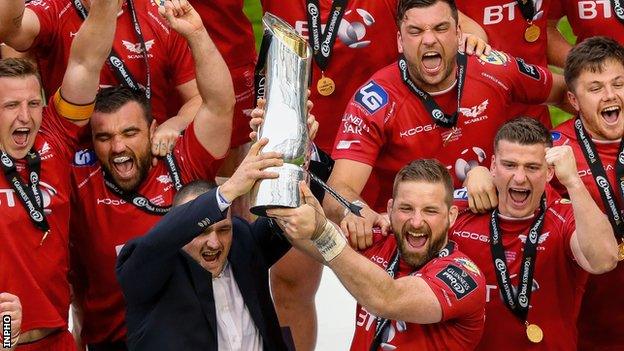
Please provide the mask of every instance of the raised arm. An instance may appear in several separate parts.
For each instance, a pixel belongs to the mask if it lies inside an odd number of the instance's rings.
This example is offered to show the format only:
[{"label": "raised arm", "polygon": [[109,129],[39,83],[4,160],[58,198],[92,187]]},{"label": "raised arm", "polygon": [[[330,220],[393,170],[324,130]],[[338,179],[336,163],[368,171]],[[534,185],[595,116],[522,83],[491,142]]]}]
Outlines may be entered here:
[{"label": "raised arm", "polygon": [[607,217],[600,209],[590,195],[578,175],[574,155],[570,145],[552,147],[547,151],[546,159],[549,164],[554,166],[556,175],[560,183],[566,187],[573,208],[576,225],[576,229],[570,240],[570,246],[576,260],[583,269],[592,274],[600,274],[611,270],[616,267],[618,254],[617,245],[612,228]]},{"label": "raised arm", "polygon": [[435,294],[427,283],[420,277],[409,276],[394,280],[381,268],[349,247],[336,226],[325,218],[322,208],[307,186],[302,184],[301,189],[305,204],[295,209],[275,209],[267,211],[269,215],[275,217],[294,247],[322,262],[332,269],[341,282],[362,306],[376,316],[420,324],[437,323],[442,319],[442,308]]},{"label": "raised arm", "polygon": [[566,58],[569,52],[573,48],[563,36],[557,27],[559,20],[548,20],[547,30],[547,34],[548,44],[547,49],[548,63],[555,66],[562,68],[564,67]]},{"label": "raised arm", "polygon": [[34,40],[39,33],[40,25],[38,18],[33,11],[25,7],[25,0],[4,0],[0,2],[0,42],[3,42],[16,49],[21,51],[29,49]]},{"label": "raised arm", "polygon": [[232,80],[228,68],[204,27],[199,15],[186,0],[182,0],[174,2],[167,1],[159,9],[160,14],[168,21],[171,27],[187,39],[195,62],[197,87],[202,98],[202,103],[195,117],[193,125],[195,134],[206,150],[218,158],[224,157],[229,147],[232,126],[233,110],[235,100]]},{"label": "raised arm", "polygon": [[[67,68],[59,91],[60,95],[55,100],[56,107],[59,113],[70,119],[75,123],[81,125],[86,125],[91,114],[92,106],[99,88],[100,72],[111,50],[117,21],[117,15],[121,0],[92,0],[89,15],[83,23],[72,42]],[[67,108],[63,106],[73,105]]]}]

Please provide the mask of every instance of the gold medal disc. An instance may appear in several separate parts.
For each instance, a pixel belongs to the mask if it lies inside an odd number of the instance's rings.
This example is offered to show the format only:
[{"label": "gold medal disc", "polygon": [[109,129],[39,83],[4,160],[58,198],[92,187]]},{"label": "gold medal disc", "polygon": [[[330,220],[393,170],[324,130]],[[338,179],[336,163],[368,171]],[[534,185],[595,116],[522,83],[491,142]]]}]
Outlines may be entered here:
[{"label": "gold medal disc", "polygon": [[619,261],[623,261],[624,259],[624,242],[623,242],[618,245],[618,259]]},{"label": "gold medal disc", "polygon": [[541,328],[538,325],[534,324],[528,324],[526,327],[526,334],[529,340],[534,343],[540,343],[543,339],[543,332]]},{"label": "gold medal disc", "polygon": [[541,32],[540,28],[536,25],[535,24],[531,24],[530,26],[526,28],[524,33],[524,37],[527,42],[532,43],[536,41],[539,37],[541,33]]},{"label": "gold medal disc", "polygon": [[335,89],[335,84],[333,80],[331,78],[323,76],[322,78],[318,80],[317,85],[317,90],[321,96],[328,96],[334,93]]}]

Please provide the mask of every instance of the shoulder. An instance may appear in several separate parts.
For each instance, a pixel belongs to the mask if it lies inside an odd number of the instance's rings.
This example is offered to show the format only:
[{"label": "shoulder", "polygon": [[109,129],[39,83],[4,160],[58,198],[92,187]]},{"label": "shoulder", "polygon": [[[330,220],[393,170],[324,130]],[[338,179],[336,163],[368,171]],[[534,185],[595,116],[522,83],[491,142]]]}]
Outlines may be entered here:
[{"label": "shoulder", "polygon": [[556,227],[560,227],[560,226],[574,221],[574,212],[573,208],[572,203],[569,199],[560,197],[555,199],[550,202],[547,209],[548,217],[552,221],[553,221]]},{"label": "shoulder", "polygon": [[554,146],[568,144],[570,140],[576,142],[576,137],[574,124],[576,119],[572,117],[572,119],[566,121],[562,123],[555,128],[551,131],[551,135]]},{"label": "shoulder", "polygon": [[425,265],[419,272],[427,280],[432,284],[452,293],[458,301],[468,296],[485,289],[485,277],[476,264],[470,258],[456,249],[446,257],[439,257],[434,259]]},{"label": "shoulder", "polygon": [[[538,81],[544,80],[547,73],[545,68],[525,62],[525,60],[519,57],[514,57],[502,51],[492,50],[489,55],[474,56],[469,56],[469,63],[468,72],[471,72],[471,67],[475,66],[479,67],[476,72],[481,75],[494,74],[494,78],[508,79],[514,76],[520,76]],[[473,73],[475,72],[473,67]]]}]

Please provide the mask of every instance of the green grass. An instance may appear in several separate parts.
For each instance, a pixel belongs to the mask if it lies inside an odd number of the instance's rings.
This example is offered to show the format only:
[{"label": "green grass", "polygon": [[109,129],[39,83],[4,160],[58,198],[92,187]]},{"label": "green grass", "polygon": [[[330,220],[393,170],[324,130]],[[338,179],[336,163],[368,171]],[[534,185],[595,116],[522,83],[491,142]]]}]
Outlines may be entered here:
[{"label": "green grass", "polygon": [[[259,0],[245,0],[245,12],[250,19],[253,26],[256,39],[256,46],[259,45],[262,34],[262,27],[261,23],[262,9]],[[554,127],[557,125],[572,117],[571,115],[555,107],[550,107],[551,119]],[[576,42],[576,38],[573,34],[569,24],[566,18],[563,18],[558,24],[558,28],[565,38],[572,44]],[[551,67],[551,70],[555,72],[562,73],[557,67]],[[287,2],[292,0],[283,0]]]}]

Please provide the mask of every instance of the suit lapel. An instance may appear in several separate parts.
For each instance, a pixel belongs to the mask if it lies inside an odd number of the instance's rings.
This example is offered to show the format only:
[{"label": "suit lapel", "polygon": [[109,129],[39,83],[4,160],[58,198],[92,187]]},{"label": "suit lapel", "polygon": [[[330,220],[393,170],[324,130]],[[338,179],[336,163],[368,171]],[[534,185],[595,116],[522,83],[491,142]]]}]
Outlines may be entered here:
[{"label": "suit lapel", "polygon": [[211,273],[207,271],[196,262],[187,254],[183,252],[183,255],[186,260],[190,273],[191,281],[198,297],[201,308],[205,318],[206,318],[213,332],[215,344],[217,341],[217,332],[216,311],[214,301],[214,296],[212,286],[212,278]]}]

